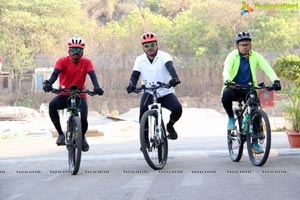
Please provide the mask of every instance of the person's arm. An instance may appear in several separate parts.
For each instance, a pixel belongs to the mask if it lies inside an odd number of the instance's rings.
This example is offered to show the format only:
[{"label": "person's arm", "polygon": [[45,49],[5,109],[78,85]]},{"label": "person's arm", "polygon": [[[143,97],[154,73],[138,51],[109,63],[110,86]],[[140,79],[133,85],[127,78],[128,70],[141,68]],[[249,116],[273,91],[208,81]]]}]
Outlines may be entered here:
[{"label": "person's arm", "polygon": [[133,70],[129,81],[129,85],[134,86],[135,87],[138,81],[140,76],[140,72],[135,70]]},{"label": "person's arm", "polygon": [[52,74],[51,75],[50,79],[48,80],[50,84],[53,84],[57,79],[60,72],[60,70],[55,68]]},{"label": "person's arm", "polygon": [[166,68],[170,74],[173,79],[177,78],[178,80],[178,76],[175,69],[173,65],[173,62],[172,61],[168,61],[168,63],[167,61],[165,65],[166,67]]},{"label": "person's arm", "polygon": [[91,71],[88,72],[88,73],[92,82],[92,83],[95,89],[96,88],[100,88],[97,77],[96,76],[95,71],[93,70]]},{"label": "person's arm", "polygon": [[167,61],[165,65],[166,67],[166,68],[170,74],[172,78],[169,82],[170,85],[174,87],[182,82],[179,79],[175,69],[173,65],[173,62],[172,61],[168,61],[168,63]]},{"label": "person's arm", "polygon": [[129,84],[126,89],[128,93],[130,93],[134,91],[136,87],[136,85],[138,81],[140,76],[140,72],[135,70],[133,70],[129,81]]},{"label": "person's arm", "polygon": [[224,82],[228,81],[232,81],[233,77],[232,77],[231,73],[233,69],[234,57],[232,54],[231,52],[229,55],[228,54],[224,62],[223,75],[223,80]]},{"label": "person's arm", "polygon": [[94,87],[93,91],[97,94],[99,95],[103,95],[104,91],[103,92],[102,88],[100,88],[97,77],[96,76],[95,71],[93,70],[91,71],[88,72],[88,73],[91,79],[92,83]]}]

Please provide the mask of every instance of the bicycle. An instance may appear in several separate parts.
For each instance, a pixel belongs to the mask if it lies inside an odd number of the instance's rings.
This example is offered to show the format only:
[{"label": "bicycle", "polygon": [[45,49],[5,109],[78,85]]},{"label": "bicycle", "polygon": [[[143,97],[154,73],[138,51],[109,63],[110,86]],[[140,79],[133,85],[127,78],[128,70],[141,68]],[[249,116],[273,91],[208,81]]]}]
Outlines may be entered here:
[{"label": "bicycle", "polygon": [[148,109],[142,116],[140,122],[140,138],[141,150],[143,153],[145,159],[149,166],[155,170],[159,170],[163,168],[167,162],[168,154],[168,142],[166,133],[166,129],[163,121],[162,110],[161,104],[157,102],[158,98],[158,94],[157,91],[161,88],[169,88],[172,86],[165,83],[157,82],[157,84],[152,83],[150,87],[146,87],[146,81],[142,81],[141,87],[135,89],[134,92],[138,93],[142,91],[152,93],[153,104],[148,105]]},{"label": "bicycle", "polygon": [[[233,84],[236,89],[248,89],[249,92],[246,98],[246,102],[243,106],[242,102],[242,98],[238,100],[238,106],[233,108],[234,116],[236,125],[234,130],[228,130],[227,136],[228,148],[231,159],[235,162],[239,162],[242,156],[243,152],[244,142],[247,142],[247,149],[249,157],[253,165],[258,166],[264,165],[268,158],[271,146],[271,132],[270,123],[267,115],[260,106],[259,100],[256,94],[256,90],[266,89],[266,90],[270,91],[275,89],[271,86],[265,86],[263,82],[257,85],[259,86],[254,86],[253,84],[245,85],[241,85],[230,83],[224,83],[228,86]],[[259,143],[263,149],[263,152],[255,152],[252,147],[253,142],[259,142]]]},{"label": "bicycle", "polygon": [[67,106],[68,104],[67,110],[69,113],[69,117],[67,121],[66,145],[68,152],[68,158],[69,170],[72,175],[76,175],[78,172],[80,167],[82,148],[82,134],[80,114],[80,106],[81,100],[79,96],[80,94],[84,94],[85,93],[91,96],[93,96],[96,94],[92,91],[88,90],[82,90],[80,89],[76,86],[71,86],[70,89],[65,90],[64,88],[57,89],[53,88],[51,92],[58,94],[62,92],[71,94],[67,101],[68,101]]}]

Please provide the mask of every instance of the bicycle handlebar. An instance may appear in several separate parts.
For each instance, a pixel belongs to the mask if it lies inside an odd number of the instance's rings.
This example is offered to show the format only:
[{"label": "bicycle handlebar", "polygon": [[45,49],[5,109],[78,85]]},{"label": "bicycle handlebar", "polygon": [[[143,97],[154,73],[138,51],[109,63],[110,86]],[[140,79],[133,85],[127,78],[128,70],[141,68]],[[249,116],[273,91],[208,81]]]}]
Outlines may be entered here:
[{"label": "bicycle handlebar", "polygon": [[139,92],[147,90],[154,91],[155,91],[160,88],[169,88],[173,86],[168,83],[163,83],[158,81],[156,86],[156,84],[153,84],[149,87],[144,86],[146,85],[142,85],[139,87],[135,88],[133,92],[137,93],[141,93]]},{"label": "bicycle handlebar", "polygon": [[73,93],[80,94],[87,94],[91,96],[93,96],[97,94],[93,91],[89,90],[73,89],[61,89],[63,88],[58,89],[54,88],[50,91],[53,93],[58,94],[63,92],[66,93],[75,94]]},{"label": "bicycle handlebar", "polygon": [[223,84],[233,89],[265,89],[269,91],[275,90],[274,89],[274,87],[272,86],[265,86],[265,84],[263,82],[258,84],[257,86],[256,86],[251,83],[250,83],[247,85],[243,85],[237,84],[233,82],[226,82]]}]

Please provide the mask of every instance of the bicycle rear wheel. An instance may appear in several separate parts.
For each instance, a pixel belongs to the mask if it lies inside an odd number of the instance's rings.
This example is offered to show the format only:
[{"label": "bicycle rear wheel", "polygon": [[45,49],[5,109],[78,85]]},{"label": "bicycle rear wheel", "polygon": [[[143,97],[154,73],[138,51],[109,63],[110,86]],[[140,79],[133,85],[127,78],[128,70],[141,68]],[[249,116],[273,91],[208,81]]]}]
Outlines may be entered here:
[{"label": "bicycle rear wheel", "polygon": [[[259,109],[254,111],[251,117],[252,119],[252,125],[253,129],[252,134],[247,134],[246,138],[247,140],[247,148],[249,157],[254,166],[262,166],[267,161],[269,154],[271,146],[271,130],[269,120],[267,115],[263,110]],[[261,152],[255,152],[253,148],[253,143],[258,143],[261,147],[263,151]]]},{"label": "bicycle rear wheel", "polygon": [[239,162],[242,156],[243,152],[244,141],[240,131],[241,131],[242,118],[239,114],[238,116],[235,112],[235,122],[236,128],[233,130],[228,130],[227,137],[228,151],[229,149],[230,158],[235,162]]},{"label": "bicycle rear wheel", "polygon": [[81,121],[79,117],[77,115],[70,120],[67,136],[67,140],[68,160],[70,173],[73,175],[76,175],[79,170],[80,166],[82,149],[82,136]]},{"label": "bicycle rear wheel", "polygon": [[[156,170],[158,170],[162,169],[165,165],[167,161],[168,153],[168,143],[164,126],[162,121],[162,127],[157,127],[157,112],[154,110],[149,110],[144,113],[141,119],[140,126],[140,137],[141,149],[143,153],[144,157],[146,161],[150,167]],[[161,138],[157,138],[155,134],[157,129],[160,129],[161,133]],[[145,130],[148,130],[148,138],[146,137],[145,136]]]}]

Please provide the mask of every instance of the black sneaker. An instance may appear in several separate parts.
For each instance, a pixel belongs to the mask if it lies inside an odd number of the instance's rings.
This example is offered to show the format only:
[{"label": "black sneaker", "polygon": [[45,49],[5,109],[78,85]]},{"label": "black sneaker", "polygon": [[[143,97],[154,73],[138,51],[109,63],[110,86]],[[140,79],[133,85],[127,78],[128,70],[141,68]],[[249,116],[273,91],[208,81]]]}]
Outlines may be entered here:
[{"label": "black sneaker", "polygon": [[65,138],[64,134],[59,134],[57,140],[56,139],[56,144],[59,146],[65,145]]},{"label": "black sneaker", "polygon": [[82,140],[82,151],[85,152],[89,151],[89,146],[85,137],[85,135]]},{"label": "black sneaker", "polygon": [[178,137],[177,133],[174,128],[172,124],[168,123],[167,126],[167,132],[169,133],[168,138],[174,140],[176,140]]}]

